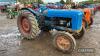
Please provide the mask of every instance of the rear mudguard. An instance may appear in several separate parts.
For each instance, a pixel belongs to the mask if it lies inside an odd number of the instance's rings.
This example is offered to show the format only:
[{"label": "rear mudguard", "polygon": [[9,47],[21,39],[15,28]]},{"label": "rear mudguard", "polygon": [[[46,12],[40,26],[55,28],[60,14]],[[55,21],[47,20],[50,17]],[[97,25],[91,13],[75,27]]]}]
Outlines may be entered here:
[{"label": "rear mudguard", "polygon": [[33,14],[33,15],[37,16],[35,11],[30,8],[23,8],[20,10],[27,10]]},{"label": "rear mudguard", "polygon": [[37,12],[30,8],[23,8],[20,10],[27,10],[33,14],[36,18],[39,23],[39,16],[42,14],[38,12]]}]

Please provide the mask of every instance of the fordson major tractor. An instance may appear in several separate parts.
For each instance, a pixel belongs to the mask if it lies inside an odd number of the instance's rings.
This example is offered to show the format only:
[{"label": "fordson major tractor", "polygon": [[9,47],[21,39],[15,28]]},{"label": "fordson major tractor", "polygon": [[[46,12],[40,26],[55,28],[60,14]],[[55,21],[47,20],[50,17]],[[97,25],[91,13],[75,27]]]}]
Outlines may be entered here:
[{"label": "fordson major tractor", "polygon": [[21,12],[20,10],[19,16],[17,22],[19,31],[24,38],[29,39],[35,39],[36,37],[40,32],[41,31],[46,31],[51,32],[51,34],[55,32],[56,29],[56,33],[52,35],[54,39],[53,38],[53,43],[54,47],[55,47],[59,50],[65,53],[69,53],[73,51],[74,49],[75,51],[76,43],[75,38],[78,38],[76,37],[80,38],[84,35],[85,31],[84,27],[82,26],[83,12],[78,10],[71,10],[55,9],[48,9],[42,10],[42,12],[37,11],[39,12],[32,10],[34,9],[28,8],[22,8]]}]

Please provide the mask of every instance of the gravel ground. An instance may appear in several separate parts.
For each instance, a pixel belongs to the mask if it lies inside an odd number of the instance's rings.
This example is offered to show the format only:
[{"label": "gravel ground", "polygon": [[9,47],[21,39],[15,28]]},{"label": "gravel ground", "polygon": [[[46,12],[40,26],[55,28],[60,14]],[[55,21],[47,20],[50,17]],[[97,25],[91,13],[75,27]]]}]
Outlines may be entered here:
[{"label": "gravel ground", "polygon": [[[91,27],[86,33],[84,37],[82,39],[76,40],[77,42],[77,46],[76,50],[72,53],[68,54],[65,54],[56,50],[53,46],[52,43],[52,38],[50,34],[51,33],[47,33],[45,32],[40,34],[40,35],[37,39],[33,40],[25,40],[21,39],[20,34],[19,32],[18,34],[17,23],[16,25],[17,20],[15,19],[6,19],[6,16],[2,15],[0,15],[0,56],[100,56],[100,37],[99,39],[100,34],[99,36],[100,30],[100,12],[98,12],[95,16],[94,21],[95,21],[93,25]],[[90,51],[92,50],[93,52],[78,52],[79,50],[83,50],[79,48],[87,49],[85,50],[90,50]]]}]

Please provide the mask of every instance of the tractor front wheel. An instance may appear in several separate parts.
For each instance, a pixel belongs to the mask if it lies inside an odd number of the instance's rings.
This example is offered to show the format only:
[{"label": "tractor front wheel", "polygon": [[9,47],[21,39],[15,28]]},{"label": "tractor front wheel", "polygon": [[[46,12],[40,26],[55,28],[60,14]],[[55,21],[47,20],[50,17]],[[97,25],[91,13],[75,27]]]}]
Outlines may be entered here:
[{"label": "tractor front wheel", "polygon": [[61,51],[65,53],[70,53],[74,50],[76,46],[76,42],[72,35],[67,32],[59,32],[55,34],[54,37],[53,43],[56,48]]}]

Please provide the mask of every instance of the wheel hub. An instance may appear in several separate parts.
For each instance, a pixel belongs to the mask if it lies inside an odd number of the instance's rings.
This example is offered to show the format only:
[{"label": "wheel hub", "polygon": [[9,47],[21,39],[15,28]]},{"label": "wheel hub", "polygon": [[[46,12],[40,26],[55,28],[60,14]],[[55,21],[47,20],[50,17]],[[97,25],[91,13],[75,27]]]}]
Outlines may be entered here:
[{"label": "wheel hub", "polygon": [[22,29],[25,33],[29,33],[30,31],[30,23],[28,19],[24,17],[21,21],[22,23],[21,22],[22,28]]},{"label": "wheel hub", "polygon": [[70,47],[70,41],[65,37],[67,36],[58,36],[57,40],[57,44],[60,48],[65,49],[67,49],[67,51]]}]

